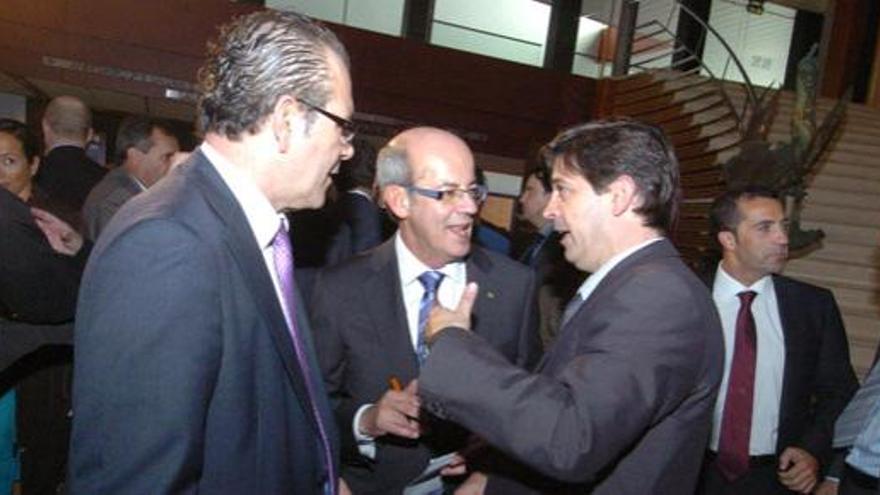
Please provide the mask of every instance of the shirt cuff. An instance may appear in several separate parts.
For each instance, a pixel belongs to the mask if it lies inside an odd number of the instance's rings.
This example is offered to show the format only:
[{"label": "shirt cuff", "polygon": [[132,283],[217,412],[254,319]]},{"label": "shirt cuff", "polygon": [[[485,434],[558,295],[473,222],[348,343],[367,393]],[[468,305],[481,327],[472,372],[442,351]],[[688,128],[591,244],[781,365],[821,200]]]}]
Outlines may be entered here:
[{"label": "shirt cuff", "polygon": [[370,407],[374,404],[366,404],[359,407],[354,417],[352,426],[353,432],[360,454],[374,461],[376,457],[376,449],[375,438],[364,434],[358,428],[362,414]]}]

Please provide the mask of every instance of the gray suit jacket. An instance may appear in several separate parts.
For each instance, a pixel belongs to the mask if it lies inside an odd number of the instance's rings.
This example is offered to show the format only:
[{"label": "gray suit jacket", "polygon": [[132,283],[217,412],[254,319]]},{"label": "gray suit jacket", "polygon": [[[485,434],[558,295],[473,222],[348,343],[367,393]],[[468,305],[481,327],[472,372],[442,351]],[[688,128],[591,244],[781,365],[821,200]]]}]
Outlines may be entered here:
[{"label": "gray suit jacket", "polygon": [[665,239],[635,252],[611,270],[563,329],[534,374],[507,363],[477,335],[461,329],[448,329],[439,336],[421,373],[420,390],[426,408],[467,427],[493,445],[560,484],[555,486],[548,480],[522,476],[523,485],[508,484],[502,489],[490,479],[489,492],[512,494],[540,490],[617,495],[676,495],[692,493],[703,457],[724,359],[722,333],[715,307],[707,289],[681,261],[675,248]]},{"label": "gray suit jacket", "polygon": [[[433,434],[417,442],[386,436],[377,440],[377,457],[374,463],[359,454],[352,431],[353,416],[361,405],[375,402],[388,390],[388,378],[396,375],[404,385],[418,376],[418,365],[409,334],[401,292],[393,238],[376,248],[323,271],[316,282],[312,297],[311,312],[319,360],[336,415],[343,446],[343,475],[355,494],[398,493],[425,468],[432,453],[452,451],[462,444],[461,431],[454,432],[439,424],[432,425]],[[480,284],[481,292],[475,311],[475,332],[483,336],[505,361],[529,367],[541,356],[534,309],[534,277],[530,270],[503,256],[474,247],[467,261],[467,278]]]},{"label": "gray suit jacket", "polygon": [[[124,206],[96,245],[83,278],[75,329],[74,409],[69,478],[70,494],[210,493],[215,494],[322,494],[328,459],[337,462],[335,427],[313,352],[308,321],[300,301],[296,300],[296,321],[305,346],[305,363],[298,361],[267,266],[242,209],[222,179],[200,151],[164,180]],[[326,457],[319,441],[319,421],[329,433],[333,451]],[[314,396],[307,393],[308,380],[316,390]]]},{"label": "gray suit jacket", "polygon": [[120,208],[130,199],[142,191],[141,187],[123,167],[117,167],[108,173],[92,188],[83,205],[82,214],[86,237],[93,241],[97,239],[100,233]]}]

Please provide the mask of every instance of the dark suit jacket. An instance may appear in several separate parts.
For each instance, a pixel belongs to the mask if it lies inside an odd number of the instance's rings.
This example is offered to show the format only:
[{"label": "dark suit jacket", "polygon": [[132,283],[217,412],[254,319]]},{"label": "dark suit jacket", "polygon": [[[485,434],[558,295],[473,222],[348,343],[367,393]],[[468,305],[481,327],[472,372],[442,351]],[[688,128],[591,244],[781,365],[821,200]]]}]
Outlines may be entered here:
[{"label": "dark suit jacket", "polygon": [[108,171],[86,156],[84,149],[76,146],[59,146],[52,149],[43,159],[36,178],[36,183],[51,197],[62,202],[76,211],[80,211],[90,191]]},{"label": "dark suit jacket", "polygon": [[4,188],[0,187],[0,318],[32,323],[59,323],[73,320],[80,278],[90,247],[86,246],[74,257],[58,254],[52,248],[33,220],[29,206]]},{"label": "dark suit jacket", "polygon": [[[309,374],[302,373],[268,269],[241,207],[203,153],[198,152],[155,187],[128,202],[100,238],[84,275],[75,332],[74,412],[69,481],[72,494],[116,493],[321,494],[325,465],[318,432],[319,420],[330,433],[335,464],[338,440],[311,343],[310,328],[301,303],[297,300],[296,321],[305,344]],[[311,380],[318,394],[310,401],[304,380]]]},{"label": "dark suit jacket", "polygon": [[100,233],[119,209],[130,199],[144,190],[129,173],[122,167],[117,167],[105,175],[92,189],[87,197],[82,210],[82,214],[86,237],[93,241],[97,239]]},{"label": "dark suit jacket", "polygon": [[337,229],[331,240],[325,262],[327,266],[337,264],[354,255],[377,246],[382,243],[382,213],[380,209],[374,202],[360,194],[351,192],[343,192],[333,206],[338,224]]},{"label": "dark suit jacket", "polygon": [[[448,329],[439,335],[419,378],[424,407],[469,428],[491,444],[551,478],[568,483],[583,483],[587,486],[553,487],[563,492],[624,495],[679,495],[693,492],[707,440],[724,357],[720,323],[711,296],[696,276],[682,263],[675,248],[664,239],[635,252],[611,270],[566,325],[533,374],[507,363],[477,335],[461,329]],[[533,493],[527,486],[495,482],[490,478],[488,493]],[[531,479],[528,483],[545,484],[547,480]]]},{"label": "dark suit jacket", "polygon": [[[411,342],[401,290],[393,238],[376,248],[320,273],[313,292],[311,313],[316,330],[316,343],[320,362],[336,414],[346,460],[343,473],[354,493],[397,493],[424,469],[431,455],[427,442],[449,440],[435,428],[435,437],[412,442],[389,436],[377,439],[377,459],[370,463],[358,453],[352,430],[353,417],[360,406],[378,401],[388,388],[388,378],[396,375],[404,385],[418,376],[418,364]],[[539,358],[540,350],[533,307],[534,281],[531,271],[504,257],[474,246],[467,262],[467,279],[480,283],[481,293],[475,309],[475,332],[483,336],[508,361],[529,367]],[[448,452],[461,445],[447,445],[434,449]]]},{"label": "dark suit jacket", "polygon": [[[832,294],[829,290],[798,281],[784,276],[774,275],[773,278],[785,342],[785,361],[777,443],[777,454],[791,446],[804,448],[825,466],[830,460],[834,423],[858,387],[858,382],[850,363],[848,343],[839,310]],[[714,271],[709,284],[714,280]]]}]

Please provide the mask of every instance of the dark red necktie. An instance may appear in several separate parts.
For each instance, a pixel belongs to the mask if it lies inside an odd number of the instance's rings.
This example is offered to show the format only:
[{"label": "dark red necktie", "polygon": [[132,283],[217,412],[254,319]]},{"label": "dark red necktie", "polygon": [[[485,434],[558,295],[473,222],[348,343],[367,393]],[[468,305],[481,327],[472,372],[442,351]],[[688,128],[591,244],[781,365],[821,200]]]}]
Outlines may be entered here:
[{"label": "dark red necktie", "polygon": [[751,310],[751,304],[757,294],[753,291],[745,291],[738,294],[740,305],[736,321],[734,352],[729,376],[718,447],[717,465],[722,474],[731,481],[745,474],[749,468],[749,446],[752,416],[757,348],[755,325]]}]

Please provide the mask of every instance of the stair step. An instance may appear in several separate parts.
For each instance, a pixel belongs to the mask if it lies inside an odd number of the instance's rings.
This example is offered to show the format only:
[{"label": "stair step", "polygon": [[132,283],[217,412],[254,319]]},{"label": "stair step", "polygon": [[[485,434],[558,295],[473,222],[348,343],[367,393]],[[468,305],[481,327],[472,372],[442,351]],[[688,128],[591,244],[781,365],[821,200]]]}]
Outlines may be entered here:
[{"label": "stair step", "polygon": [[876,179],[864,177],[850,177],[819,173],[815,176],[809,188],[818,189],[869,194],[876,194],[880,195],[880,179]]},{"label": "stair step", "polygon": [[831,190],[827,189],[808,189],[808,196],[812,203],[818,204],[856,208],[862,208],[873,211],[880,211],[880,194],[872,193],[861,193]]},{"label": "stair step", "polygon": [[[835,283],[831,284],[819,284],[823,286],[851,284],[861,287],[876,287],[880,279],[880,272],[877,268],[854,265],[838,262],[812,259],[808,257],[789,261],[786,267],[786,273],[797,274],[809,273],[813,275]],[[837,283],[840,279],[843,283]]]},{"label": "stair step", "polygon": [[803,221],[819,224],[835,223],[842,224],[860,225],[869,227],[878,225],[878,211],[874,210],[867,210],[863,208],[831,205],[812,202],[812,194],[816,194],[814,188],[807,197],[804,203],[804,207],[801,217]]},{"label": "stair step", "polygon": [[838,242],[831,242],[823,240],[821,247],[812,252],[803,259],[845,264],[849,264],[865,268],[872,268],[880,265],[880,249],[876,246],[862,246]]},{"label": "stair step", "polygon": [[826,161],[820,164],[819,171],[819,175],[831,175],[844,177],[863,178],[874,180],[880,180],[880,167],[857,164],[845,161]]}]

